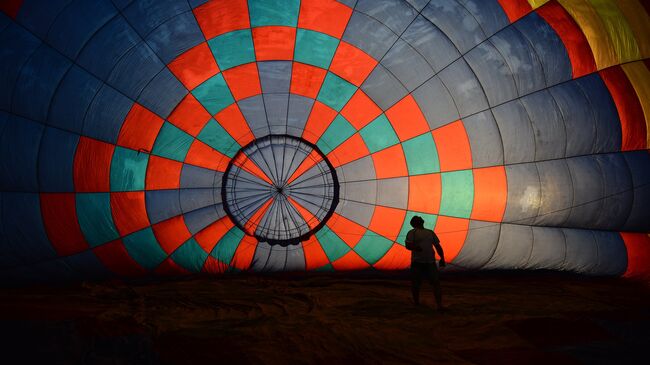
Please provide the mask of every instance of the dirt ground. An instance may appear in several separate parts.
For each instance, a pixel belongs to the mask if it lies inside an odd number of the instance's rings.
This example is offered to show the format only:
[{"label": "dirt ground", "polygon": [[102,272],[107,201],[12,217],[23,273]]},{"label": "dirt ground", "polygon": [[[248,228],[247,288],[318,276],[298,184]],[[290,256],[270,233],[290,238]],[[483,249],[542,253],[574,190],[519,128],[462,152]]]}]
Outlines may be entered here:
[{"label": "dirt ground", "polygon": [[448,312],[435,312],[432,290],[425,286],[424,306],[416,307],[411,303],[408,277],[403,273],[287,275],[200,277],[160,281],[86,283],[62,287],[37,287],[0,290],[1,352],[5,363],[80,364],[181,364],[189,363],[284,364],[472,363],[477,364],[645,364],[650,354],[650,288],[648,284],[619,279],[589,278],[565,274],[543,273],[500,273],[448,274],[442,276],[444,299]]}]

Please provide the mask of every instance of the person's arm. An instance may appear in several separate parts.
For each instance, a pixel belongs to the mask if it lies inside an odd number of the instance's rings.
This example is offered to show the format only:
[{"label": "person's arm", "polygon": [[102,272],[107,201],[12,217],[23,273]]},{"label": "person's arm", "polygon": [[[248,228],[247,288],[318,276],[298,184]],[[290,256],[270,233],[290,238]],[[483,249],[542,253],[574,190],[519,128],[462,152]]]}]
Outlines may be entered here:
[{"label": "person's arm", "polygon": [[441,268],[442,267],[446,266],[446,262],[444,257],[444,253],[441,244],[440,246],[440,241],[436,234],[432,230],[433,236],[433,243],[434,247],[440,258],[439,264]]}]

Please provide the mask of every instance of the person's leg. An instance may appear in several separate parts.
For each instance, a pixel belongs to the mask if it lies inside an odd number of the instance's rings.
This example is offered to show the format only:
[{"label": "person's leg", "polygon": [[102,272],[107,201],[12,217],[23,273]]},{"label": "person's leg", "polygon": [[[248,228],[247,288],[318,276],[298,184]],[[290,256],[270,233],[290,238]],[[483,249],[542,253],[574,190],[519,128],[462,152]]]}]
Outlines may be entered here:
[{"label": "person's leg", "polygon": [[432,285],[437,306],[440,310],[442,307],[442,295],[437,266],[436,267],[436,263],[432,263],[429,268],[430,276],[429,275],[431,285]]},{"label": "person's leg", "polygon": [[419,296],[422,279],[422,273],[421,266],[417,263],[412,263],[411,267],[412,285],[412,295],[414,303],[417,305],[419,304]]}]

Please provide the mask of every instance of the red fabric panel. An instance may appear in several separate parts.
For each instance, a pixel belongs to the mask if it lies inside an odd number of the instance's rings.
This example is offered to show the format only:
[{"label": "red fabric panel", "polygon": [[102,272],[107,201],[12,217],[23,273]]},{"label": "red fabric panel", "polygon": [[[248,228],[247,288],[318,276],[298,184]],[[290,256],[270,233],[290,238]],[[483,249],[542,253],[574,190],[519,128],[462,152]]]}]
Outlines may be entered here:
[{"label": "red fabric panel", "polygon": [[246,0],[212,0],[194,9],[193,11],[198,23],[206,39],[210,39],[217,36],[235,30],[250,28],[248,9],[248,5]]},{"label": "red fabric panel", "polygon": [[358,133],[355,134],[333,150],[327,156],[329,160],[335,168],[366,156],[370,153],[362,137]]},{"label": "red fabric panel", "polygon": [[617,108],[621,125],[622,135],[622,143],[621,150],[626,151],[646,149],[646,128],[645,117],[640,103],[633,87],[625,73],[620,66],[615,66],[600,71],[599,73],[608,88]]},{"label": "red fabric panel", "polygon": [[237,103],[233,103],[215,115],[215,120],[239,143],[242,147],[253,141],[255,138],[239,108]]},{"label": "red fabric panel", "polygon": [[474,182],[474,201],[471,215],[471,219],[495,222],[501,222],[505,211],[507,198],[507,180],[504,166],[496,166],[494,167],[482,168],[473,170]]},{"label": "red fabric panel", "polygon": [[385,112],[386,116],[389,120],[401,142],[427,132],[431,130],[415,99],[409,94],[394,105]]},{"label": "red fabric panel", "polygon": [[41,211],[45,228],[49,239],[55,250],[59,256],[65,256],[75,254],[90,248],[84,237],[79,225],[76,212],[75,193],[40,193]]},{"label": "red fabric panel", "polygon": [[211,256],[207,256],[206,260],[202,269],[202,272],[210,274],[218,274],[226,272],[229,268],[228,265],[215,258]]},{"label": "red fabric panel", "polygon": [[358,270],[365,269],[370,267],[370,265],[354,251],[350,251],[342,257],[331,263],[335,270],[342,271]]},{"label": "red fabric panel", "polygon": [[391,240],[395,241],[401,230],[404,219],[406,214],[406,210],[381,206],[376,206],[374,211],[373,216],[368,228],[372,231]]},{"label": "red fabric panel", "polygon": [[511,23],[512,23],[519,19],[533,10],[527,0],[497,0],[503,9]]},{"label": "red fabric panel", "polygon": [[227,70],[223,72],[223,76],[232,94],[236,101],[256,95],[261,94],[261,88],[257,65],[254,61],[250,63],[241,65]]},{"label": "red fabric panel", "polygon": [[0,11],[4,12],[6,14],[13,19],[17,17],[19,10],[23,3],[23,0],[4,0],[0,1]]},{"label": "red fabric panel", "polygon": [[249,270],[258,242],[254,237],[246,235],[241,241],[238,246],[232,259],[231,266],[241,270]]},{"label": "red fabric panel", "polygon": [[218,242],[234,225],[232,221],[227,217],[223,217],[202,230],[196,234],[194,238],[197,242],[203,249],[206,253],[210,253]]},{"label": "red fabric panel", "polygon": [[403,246],[399,244],[395,243],[387,253],[379,260],[373,265],[376,269],[383,270],[401,270],[405,269],[409,267],[411,263],[411,253]]},{"label": "red fabric panel", "polygon": [[432,214],[438,214],[441,196],[441,181],[440,174],[429,174],[423,175],[409,176],[408,210]]},{"label": "red fabric panel", "polygon": [[170,70],[188,90],[192,90],[205,81],[219,72],[218,66],[208,45],[204,42],[192,48],[179,56],[167,65]]},{"label": "red fabric panel", "polygon": [[355,247],[367,230],[368,229],[336,213],[335,212],[327,222],[327,227],[346,243],[351,249]]},{"label": "red fabric panel", "polygon": [[563,7],[554,0],[552,0],[536,10],[539,15],[544,18],[549,25],[554,29],[566,47],[572,66],[572,72],[573,78],[577,78],[592,73],[596,71],[596,66],[593,54],[586,37],[572,17],[566,11]]},{"label": "red fabric panel", "polygon": [[292,75],[290,91],[292,93],[307,97],[314,99],[316,98],[326,75],[327,71],[317,67],[296,62],[294,62],[292,68]]},{"label": "red fabric panel", "polygon": [[650,280],[650,236],[646,233],[632,233],[622,232],[621,236],[624,241],[627,250],[628,262],[627,270],[624,275],[626,277],[632,277]]},{"label": "red fabric panel", "polygon": [[226,169],[230,159],[226,156],[215,150],[208,145],[196,139],[192,144],[185,159],[185,163],[186,163],[213,170],[224,172]]},{"label": "red fabric panel", "polygon": [[438,154],[440,165],[440,171],[444,172],[457,170],[472,169],[472,161],[470,144],[463,122],[459,120],[439,128],[432,132]]},{"label": "red fabric panel", "polygon": [[129,234],[142,229],[150,225],[146,209],[145,200],[145,194],[142,190],[135,192],[114,192],[110,194],[110,200],[113,219],[116,227],[121,236],[125,236]]},{"label": "red fabric panel", "polygon": [[75,191],[80,192],[110,192],[110,167],[113,153],[115,146],[110,144],[86,137],[81,136],[75,155],[74,164],[74,179]]},{"label": "red fabric panel", "polygon": [[313,270],[321,267],[325,265],[329,264],[329,260],[324,252],[320,243],[315,236],[311,236],[308,240],[303,242],[303,249],[305,257],[306,270]]},{"label": "red fabric panel", "polygon": [[361,50],[346,42],[341,41],[332,60],[330,67],[330,71],[336,74],[351,83],[357,86],[361,85],[376,66],[378,62]]},{"label": "red fabric panel", "polygon": [[341,115],[347,119],[358,131],[380,115],[382,111],[361,89],[358,89],[341,111]]},{"label": "red fabric panel", "polygon": [[156,275],[169,276],[181,276],[190,275],[191,273],[177,264],[169,257],[163,261],[154,271]]},{"label": "red fabric panel", "polygon": [[282,60],[293,60],[294,47],[296,35],[296,28],[283,26],[265,26],[252,28],[252,35],[255,51],[256,61]]},{"label": "red fabric panel", "polygon": [[130,257],[126,249],[121,240],[115,240],[97,247],[92,250],[102,263],[111,271],[121,276],[125,276],[129,277],[134,276],[140,276],[146,273],[146,270]]},{"label": "red fabric panel", "polygon": [[306,123],[302,138],[310,142],[315,144],[329,126],[336,116],[337,112],[326,105],[318,101],[315,101],[310,114]]},{"label": "red fabric panel", "polygon": [[375,169],[375,174],[378,179],[397,177],[408,176],[408,170],[404,154],[400,143],[372,154],[372,157]]},{"label": "red fabric panel", "polygon": [[175,189],[179,188],[180,182],[180,176],[182,168],[182,163],[161,157],[150,155],[147,167],[146,180],[146,190],[169,189]]},{"label": "red fabric panel", "polygon": [[298,24],[299,28],[307,29],[324,33],[340,39],[343,34],[348,21],[352,13],[352,9],[343,4],[333,0],[302,0],[300,3],[300,8]]},{"label": "red fabric panel", "polygon": [[439,238],[440,239],[446,261],[451,262],[458,254],[464,244],[469,225],[469,220],[465,219],[443,216],[439,216],[436,223],[435,231]]},{"label": "red fabric panel", "polygon": [[142,150],[149,152],[152,150],[154,143],[160,129],[164,123],[163,119],[139,104],[134,103],[125,120],[121,128],[118,138],[117,144],[137,151]]},{"label": "red fabric panel", "polygon": [[185,224],[183,216],[177,216],[156,224],[152,226],[154,234],[164,251],[168,254],[170,254],[175,251],[178,247],[186,241],[192,236]]},{"label": "red fabric panel", "polygon": [[171,123],[180,129],[195,137],[199,134],[202,129],[211,117],[210,114],[191,93],[188,93],[184,99],[176,106],[174,110],[168,118]]}]

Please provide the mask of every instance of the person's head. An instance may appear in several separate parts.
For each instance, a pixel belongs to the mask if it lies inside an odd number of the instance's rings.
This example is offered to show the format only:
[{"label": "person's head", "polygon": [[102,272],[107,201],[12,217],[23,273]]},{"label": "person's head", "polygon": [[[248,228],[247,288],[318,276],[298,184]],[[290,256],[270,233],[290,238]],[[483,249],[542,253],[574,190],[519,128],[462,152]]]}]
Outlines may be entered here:
[{"label": "person's head", "polygon": [[423,228],[424,226],[424,221],[422,217],[418,216],[413,216],[410,221],[410,225],[414,228]]}]

